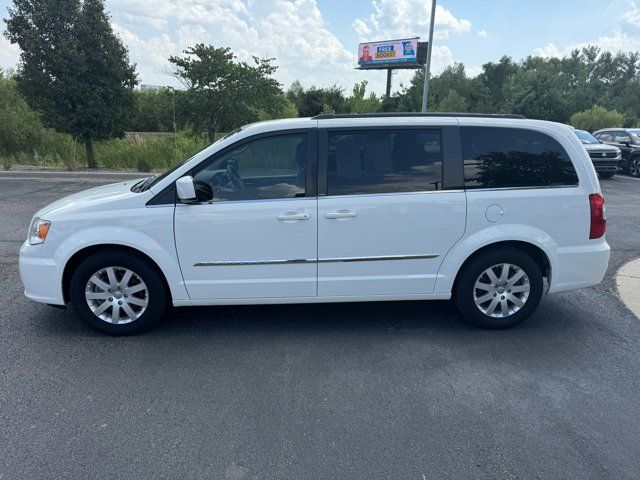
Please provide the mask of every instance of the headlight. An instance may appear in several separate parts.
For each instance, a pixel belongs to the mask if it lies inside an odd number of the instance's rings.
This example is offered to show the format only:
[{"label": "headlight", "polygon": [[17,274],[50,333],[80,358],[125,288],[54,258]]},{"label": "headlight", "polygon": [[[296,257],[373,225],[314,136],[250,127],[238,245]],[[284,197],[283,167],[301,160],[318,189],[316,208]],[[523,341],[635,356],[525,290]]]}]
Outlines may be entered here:
[{"label": "headlight", "polygon": [[29,232],[28,242],[32,245],[40,244],[44,242],[46,238],[51,225],[50,221],[38,218],[35,218],[32,223]]}]

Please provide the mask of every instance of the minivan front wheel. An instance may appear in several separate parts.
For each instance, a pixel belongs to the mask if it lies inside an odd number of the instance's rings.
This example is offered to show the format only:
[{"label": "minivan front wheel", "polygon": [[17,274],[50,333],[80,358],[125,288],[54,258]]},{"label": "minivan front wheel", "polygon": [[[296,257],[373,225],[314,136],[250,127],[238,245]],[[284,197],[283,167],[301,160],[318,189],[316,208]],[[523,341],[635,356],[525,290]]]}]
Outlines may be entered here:
[{"label": "minivan front wheel", "polygon": [[105,252],[93,255],[80,264],[72,276],[70,284],[70,293],[71,301],[82,320],[91,327],[104,333],[116,335],[139,333],[152,327],[162,318],[167,308],[168,299],[157,271],[145,261],[121,252]]},{"label": "minivan front wheel", "polygon": [[543,291],[543,276],[537,262],[526,253],[513,247],[506,247],[499,249],[491,250],[480,255],[469,262],[461,273],[454,296],[459,310],[468,321],[477,326],[485,328],[507,328],[522,322],[534,312],[540,302]]}]

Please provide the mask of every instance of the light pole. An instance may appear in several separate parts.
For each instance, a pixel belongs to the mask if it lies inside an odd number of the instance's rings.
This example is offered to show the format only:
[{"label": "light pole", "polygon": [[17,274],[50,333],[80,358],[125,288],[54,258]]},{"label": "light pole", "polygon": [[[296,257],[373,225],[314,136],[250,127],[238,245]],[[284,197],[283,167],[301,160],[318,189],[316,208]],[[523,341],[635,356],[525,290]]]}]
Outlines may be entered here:
[{"label": "light pole", "polygon": [[436,10],[436,0],[432,0],[432,4],[429,35],[427,57],[425,67],[424,84],[422,102],[422,107],[421,111],[426,113],[427,109],[427,103],[429,86],[430,68],[432,53],[433,37],[435,16]]}]

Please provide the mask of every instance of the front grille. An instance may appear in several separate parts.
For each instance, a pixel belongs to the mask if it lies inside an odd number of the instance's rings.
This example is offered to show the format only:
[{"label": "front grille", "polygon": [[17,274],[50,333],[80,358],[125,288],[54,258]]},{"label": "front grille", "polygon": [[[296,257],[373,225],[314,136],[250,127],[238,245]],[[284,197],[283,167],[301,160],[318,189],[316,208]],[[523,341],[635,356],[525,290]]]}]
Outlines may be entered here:
[{"label": "front grille", "polygon": [[596,151],[590,151],[589,154],[592,159],[612,159],[617,157],[617,153],[613,151],[600,152]]}]

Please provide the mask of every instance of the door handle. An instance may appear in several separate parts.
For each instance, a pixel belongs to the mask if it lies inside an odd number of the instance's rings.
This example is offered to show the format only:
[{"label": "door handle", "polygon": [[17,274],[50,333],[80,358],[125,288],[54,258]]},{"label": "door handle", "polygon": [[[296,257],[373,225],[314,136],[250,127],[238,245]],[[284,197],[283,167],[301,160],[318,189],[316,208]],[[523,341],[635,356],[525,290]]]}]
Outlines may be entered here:
[{"label": "door handle", "polygon": [[276,218],[279,220],[287,222],[288,221],[292,221],[307,220],[310,218],[310,214],[304,213],[289,212],[280,215]]},{"label": "door handle", "polygon": [[328,219],[340,219],[353,218],[357,216],[358,214],[357,212],[349,210],[340,210],[338,211],[325,213],[325,217]]}]

